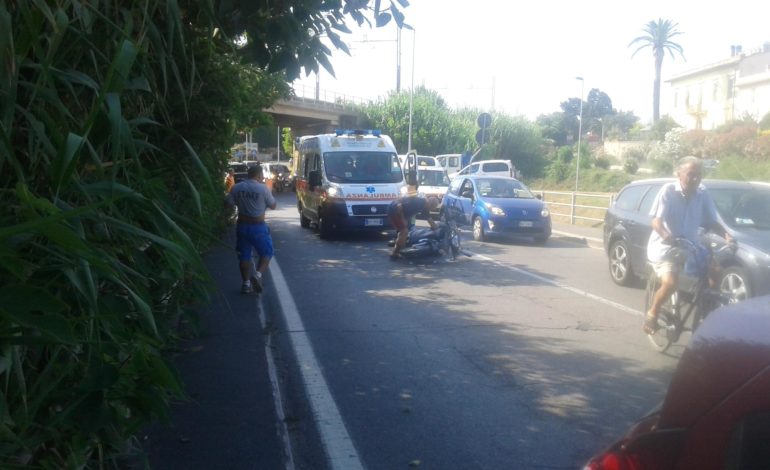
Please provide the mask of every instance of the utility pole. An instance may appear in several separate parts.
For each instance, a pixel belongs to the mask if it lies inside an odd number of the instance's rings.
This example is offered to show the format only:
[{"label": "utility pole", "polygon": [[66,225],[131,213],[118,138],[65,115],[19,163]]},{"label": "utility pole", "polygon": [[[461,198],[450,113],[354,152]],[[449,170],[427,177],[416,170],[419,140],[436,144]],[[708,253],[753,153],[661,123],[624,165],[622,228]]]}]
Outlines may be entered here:
[{"label": "utility pole", "polygon": [[401,36],[402,28],[398,26],[397,33],[397,46],[396,69],[397,75],[396,80],[396,93],[400,93],[401,85]]},{"label": "utility pole", "polygon": [[577,77],[575,78],[581,82],[580,109],[578,142],[577,157],[576,177],[575,182],[575,192],[578,192],[579,178],[580,163],[581,145],[582,127],[583,113],[583,105],[584,85],[584,81],[583,77]]}]

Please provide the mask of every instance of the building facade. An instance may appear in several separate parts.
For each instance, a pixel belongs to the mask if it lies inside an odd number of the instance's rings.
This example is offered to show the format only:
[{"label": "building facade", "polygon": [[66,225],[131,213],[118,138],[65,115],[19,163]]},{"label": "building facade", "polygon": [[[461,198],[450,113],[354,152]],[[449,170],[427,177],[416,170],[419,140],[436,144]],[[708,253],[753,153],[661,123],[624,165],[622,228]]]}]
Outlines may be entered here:
[{"label": "building facade", "polygon": [[766,42],[763,47],[753,51],[743,52],[740,46],[731,46],[731,55],[728,59],[676,75],[667,81],[672,89],[673,100],[670,115],[679,124],[688,129],[713,129],[727,122],[749,116],[757,121],[770,111],[770,42]]}]

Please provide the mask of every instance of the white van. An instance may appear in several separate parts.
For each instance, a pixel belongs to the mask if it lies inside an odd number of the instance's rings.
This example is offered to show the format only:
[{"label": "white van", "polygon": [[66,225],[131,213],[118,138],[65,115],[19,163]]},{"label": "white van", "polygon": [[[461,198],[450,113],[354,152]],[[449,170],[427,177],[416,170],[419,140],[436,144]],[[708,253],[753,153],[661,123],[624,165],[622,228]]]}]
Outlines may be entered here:
[{"label": "white van", "polygon": [[311,222],[316,224],[321,238],[327,238],[337,231],[379,231],[391,229],[387,216],[388,207],[392,201],[407,194],[403,171],[395,148],[390,138],[377,131],[347,130],[329,134],[302,137],[298,142],[296,192],[301,227],[309,227]]},{"label": "white van", "polygon": [[[439,163],[436,157],[430,156],[420,155],[416,155],[417,161],[417,167],[440,167]],[[413,161],[412,153],[405,155],[399,155],[399,160],[404,170],[405,171]]]},{"label": "white van", "polygon": [[417,168],[417,180],[418,186],[417,191],[417,195],[421,197],[436,197],[440,200],[442,200],[449,186],[450,181],[445,170],[438,166],[436,167],[425,166]]},{"label": "white van", "polygon": [[453,179],[458,176],[463,175],[497,175],[502,176],[515,177],[515,169],[509,160],[479,160],[467,166],[458,172],[449,175],[450,179]]},{"label": "white van", "polygon": [[462,167],[462,154],[442,154],[435,157],[440,165],[445,169],[448,174],[452,174],[460,171]]}]

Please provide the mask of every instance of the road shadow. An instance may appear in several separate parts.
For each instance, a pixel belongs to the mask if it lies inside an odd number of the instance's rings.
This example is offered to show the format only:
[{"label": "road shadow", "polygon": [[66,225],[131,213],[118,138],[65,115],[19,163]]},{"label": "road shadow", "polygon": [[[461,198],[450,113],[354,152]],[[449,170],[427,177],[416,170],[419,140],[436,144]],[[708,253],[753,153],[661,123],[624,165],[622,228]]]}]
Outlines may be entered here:
[{"label": "road shadow", "polygon": [[[618,315],[596,313],[576,304],[573,294],[553,289],[562,278],[521,265],[483,262],[463,257],[454,262],[389,261],[386,239],[353,236],[326,244],[322,254],[296,248],[279,254],[282,266],[300,266],[283,270],[292,294],[312,336],[317,354],[325,358],[324,372],[336,396],[343,397],[354,435],[366,428],[367,442],[356,444],[366,462],[377,462],[369,468],[392,468],[403,463],[404,455],[421,455],[418,445],[427,431],[455,429],[454,416],[434,412],[439,409],[462,414],[464,423],[473,427],[475,447],[463,441],[469,430],[458,430],[443,437],[448,452],[425,462],[432,468],[462,468],[460,462],[473,462],[476,468],[494,468],[497,453],[505,451],[516,468],[578,468],[593,454],[622,434],[628,426],[662,399],[672,368],[644,363],[657,354],[649,350],[640,330],[637,337],[642,357],[613,356],[610,345],[623,346],[615,333],[629,328],[630,320]],[[543,298],[563,311],[565,305],[575,306],[568,325],[556,323],[548,310],[542,310]],[[284,237],[300,244],[309,235],[290,224],[275,224],[276,239]],[[398,436],[370,424],[382,420],[399,419]],[[401,456],[379,448],[370,442],[389,439],[388,449],[399,448]],[[523,287],[517,297],[503,296],[501,288]],[[286,342],[290,336],[276,315],[277,333]],[[453,369],[472,370],[472,377],[458,378]],[[488,414],[491,407],[499,410],[495,417]],[[364,361],[355,351],[367,351]],[[381,417],[391,411],[395,416]]]}]

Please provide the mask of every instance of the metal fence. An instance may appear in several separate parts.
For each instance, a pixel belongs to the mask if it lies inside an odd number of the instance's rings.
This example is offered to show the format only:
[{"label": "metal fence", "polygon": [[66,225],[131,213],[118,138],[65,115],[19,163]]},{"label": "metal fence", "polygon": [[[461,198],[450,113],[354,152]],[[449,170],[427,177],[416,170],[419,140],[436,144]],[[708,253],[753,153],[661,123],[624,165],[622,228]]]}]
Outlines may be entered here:
[{"label": "metal fence", "polygon": [[539,194],[548,207],[551,213],[552,219],[572,224],[585,225],[598,225],[603,222],[606,211],[612,204],[614,197],[614,193],[586,192],[588,193],[551,191],[543,190],[533,190],[534,193]]}]

